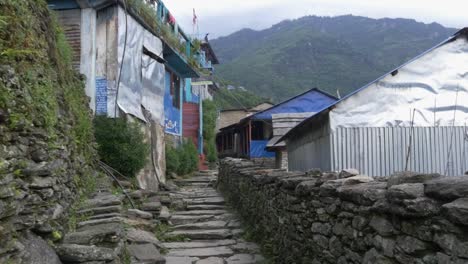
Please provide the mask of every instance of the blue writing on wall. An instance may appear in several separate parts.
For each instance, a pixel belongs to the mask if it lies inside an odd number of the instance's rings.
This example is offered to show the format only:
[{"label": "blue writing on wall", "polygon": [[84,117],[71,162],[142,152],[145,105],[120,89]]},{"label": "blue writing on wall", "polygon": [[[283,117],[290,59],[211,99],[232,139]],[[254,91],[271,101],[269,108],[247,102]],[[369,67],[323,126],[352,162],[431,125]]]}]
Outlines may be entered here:
[{"label": "blue writing on wall", "polygon": [[96,77],[96,114],[99,115],[107,115],[107,79],[102,77]]}]

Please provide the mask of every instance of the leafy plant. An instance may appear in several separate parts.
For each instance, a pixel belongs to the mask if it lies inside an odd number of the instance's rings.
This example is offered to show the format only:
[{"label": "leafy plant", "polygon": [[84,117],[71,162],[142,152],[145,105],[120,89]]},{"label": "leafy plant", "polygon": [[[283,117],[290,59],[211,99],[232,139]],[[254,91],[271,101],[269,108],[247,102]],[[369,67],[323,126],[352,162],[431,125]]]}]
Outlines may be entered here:
[{"label": "leafy plant", "polygon": [[170,146],[166,145],[166,167],[167,173],[175,173],[179,175],[186,175],[191,173],[197,170],[198,166],[198,152],[194,143],[190,140],[184,140],[183,144],[177,148]]},{"label": "leafy plant", "polygon": [[203,120],[204,124],[203,129],[203,135],[205,148],[204,148],[207,159],[210,162],[215,162],[217,159],[215,139],[216,136],[215,131],[217,115],[218,115],[217,110],[218,112],[216,105],[213,101],[209,100],[203,100]]},{"label": "leafy plant", "polygon": [[94,121],[95,129],[95,135],[98,146],[98,153],[103,161],[124,175],[131,177],[135,176],[137,172],[145,166],[149,152],[149,145],[144,142],[144,135],[136,123],[128,122],[122,118],[110,118],[103,116],[97,116]]},{"label": "leafy plant", "polygon": [[166,156],[166,173],[168,174],[173,173],[177,173],[177,171],[179,167],[180,163],[179,158],[178,151],[168,144],[166,144],[165,154]]}]

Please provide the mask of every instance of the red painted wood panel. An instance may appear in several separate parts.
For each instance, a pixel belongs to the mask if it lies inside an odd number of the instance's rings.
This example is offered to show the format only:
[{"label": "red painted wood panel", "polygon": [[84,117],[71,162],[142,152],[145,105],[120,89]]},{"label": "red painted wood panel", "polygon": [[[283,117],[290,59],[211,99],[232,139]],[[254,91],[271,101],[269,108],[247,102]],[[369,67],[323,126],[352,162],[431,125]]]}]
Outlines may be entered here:
[{"label": "red painted wood panel", "polygon": [[183,137],[190,138],[191,138],[198,150],[198,138],[200,126],[199,107],[199,105],[194,103],[185,102],[183,105]]}]

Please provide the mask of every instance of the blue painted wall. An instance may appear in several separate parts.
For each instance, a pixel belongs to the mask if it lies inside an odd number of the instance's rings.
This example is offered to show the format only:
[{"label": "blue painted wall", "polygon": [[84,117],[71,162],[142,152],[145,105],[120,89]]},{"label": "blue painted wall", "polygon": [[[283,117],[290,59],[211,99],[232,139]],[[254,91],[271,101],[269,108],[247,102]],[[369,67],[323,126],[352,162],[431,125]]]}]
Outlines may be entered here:
[{"label": "blue painted wall", "polygon": [[171,83],[170,73],[166,71],[165,76],[165,90],[164,103],[165,123],[164,121],[165,127],[165,132],[170,134],[181,135],[182,132],[181,125],[182,120],[181,119],[182,111],[178,109],[173,106],[173,97],[170,93],[170,89]]},{"label": "blue painted wall", "polygon": [[265,149],[269,140],[252,140],[250,146],[250,158],[274,158],[276,153],[267,151]]}]

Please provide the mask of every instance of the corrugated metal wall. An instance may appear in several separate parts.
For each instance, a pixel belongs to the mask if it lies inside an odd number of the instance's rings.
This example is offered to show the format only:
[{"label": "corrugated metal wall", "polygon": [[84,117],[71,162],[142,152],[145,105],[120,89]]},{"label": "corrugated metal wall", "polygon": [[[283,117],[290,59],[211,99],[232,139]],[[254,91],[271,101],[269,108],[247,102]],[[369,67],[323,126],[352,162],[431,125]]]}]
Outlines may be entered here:
[{"label": "corrugated metal wall", "polygon": [[60,10],[56,12],[59,22],[62,27],[64,31],[65,36],[68,41],[73,52],[73,58],[72,60],[73,66],[76,70],[80,70],[81,46],[81,9],[74,9],[70,10]]},{"label": "corrugated metal wall", "polygon": [[319,168],[325,171],[327,170],[331,170],[331,156],[330,133],[328,127],[328,122],[321,127],[310,131],[299,138],[295,138],[287,141],[288,159],[288,166],[289,170],[307,171],[314,168]]},{"label": "corrugated metal wall", "polygon": [[332,151],[332,170],[339,170],[346,168],[356,168],[363,174],[375,176],[386,176],[398,171],[404,171],[408,149],[411,144],[411,149],[408,161],[408,170],[426,173],[435,172],[452,176],[461,175],[468,170],[468,143],[467,132],[464,127],[415,127],[412,134],[410,127],[393,127],[369,128],[339,128],[332,135],[331,147]]}]

